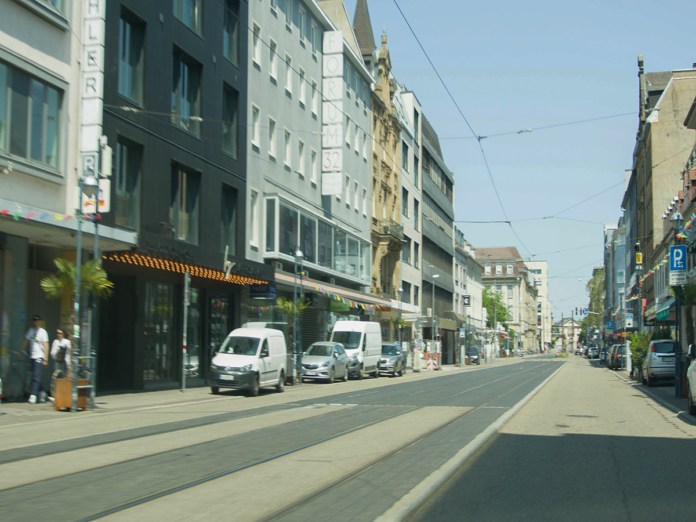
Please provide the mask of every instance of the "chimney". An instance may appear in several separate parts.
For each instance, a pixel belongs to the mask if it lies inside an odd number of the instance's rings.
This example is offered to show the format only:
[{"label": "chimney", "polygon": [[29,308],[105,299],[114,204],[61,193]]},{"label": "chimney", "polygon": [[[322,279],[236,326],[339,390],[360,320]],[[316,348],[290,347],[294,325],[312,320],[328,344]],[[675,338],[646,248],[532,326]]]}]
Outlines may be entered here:
[{"label": "chimney", "polygon": [[638,54],[638,59],[639,75],[643,74],[644,72],[644,61],[643,56],[641,53],[639,56]]}]

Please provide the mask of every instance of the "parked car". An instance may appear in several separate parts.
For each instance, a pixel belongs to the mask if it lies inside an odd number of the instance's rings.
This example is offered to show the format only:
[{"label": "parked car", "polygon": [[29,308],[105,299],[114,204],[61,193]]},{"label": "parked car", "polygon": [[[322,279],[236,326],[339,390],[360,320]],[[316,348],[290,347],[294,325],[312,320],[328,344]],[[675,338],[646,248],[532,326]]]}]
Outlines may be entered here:
[{"label": "parked car", "polygon": [[332,342],[341,344],[344,348],[349,359],[348,365],[350,377],[356,377],[361,380],[365,374],[370,374],[374,377],[379,377],[379,361],[381,357],[381,349],[382,341],[380,324],[376,322],[350,321],[337,321],[334,326],[331,338]]},{"label": "parked car", "polygon": [[651,341],[643,365],[643,383],[649,386],[653,386],[656,381],[674,379],[675,375],[675,361],[677,344],[673,339]]},{"label": "parked car", "polygon": [[303,355],[302,360],[302,381],[313,380],[324,380],[332,384],[336,378],[341,378],[345,383],[348,379],[348,358],[342,345],[337,343],[329,342],[318,342],[311,345]]},{"label": "parked car", "polygon": [[588,358],[593,359],[598,359],[599,357],[599,349],[595,346],[591,346],[588,351]]},{"label": "parked car", "polygon": [[399,343],[382,343],[382,354],[379,363],[379,370],[381,374],[388,374],[394,376],[404,376],[406,361]]},{"label": "parked car", "polygon": [[212,393],[217,394],[221,388],[228,388],[246,390],[249,396],[257,396],[261,387],[274,386],[278,392],[283,392],[286,372],[287,350],[283,333],[278,330],[262,328],[240,328],[232,331],[228,336],[212,359],[208,379]]},{"label": "parked car", "polygon": [[599,357],[600,364],[608,364],[608,353],[610,349],[610,347],[606,346],[600,350]]},{"label": "parked car", "polygon": [[625,346],[621,344],[613,344],[608,354],[608,368],[615,370],[619,370],[626,367],[625,354]]},{"label": "parked car", "polygon": [[581,355],[582,353],[582,349],[578,347],[578,348],[575,349],[575,355]]},{"label": "parked car", "polygon": [[480,365],[481,363],[481,358],[479,354],[479,350],[478,347],[473,347],[473,346],[469,348],[469,364],[475,364]]},{"label": "parked car", "polygon": [[688,355],[690,360],[690,364],[687,370],[688,392],[688,410],[691,415],[696,415],[696,405],[694,402],[694,398],[696,395],[696,345],[689,345]]}]

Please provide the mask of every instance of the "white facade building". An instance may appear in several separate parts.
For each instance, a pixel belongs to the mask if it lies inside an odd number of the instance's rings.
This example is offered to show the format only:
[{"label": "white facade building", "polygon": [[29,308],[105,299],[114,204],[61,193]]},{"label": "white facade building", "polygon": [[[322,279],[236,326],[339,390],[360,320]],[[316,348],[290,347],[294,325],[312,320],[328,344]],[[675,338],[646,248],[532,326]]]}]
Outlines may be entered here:
[{"label": "white facade building", "polygon": [[534,275],[534,284],[538,291],[537,300],[537,326],[541,345],[545,348],[551,347],[552,339],[552,321],[548,282],[548,261],[528,261],[526,264]]}]

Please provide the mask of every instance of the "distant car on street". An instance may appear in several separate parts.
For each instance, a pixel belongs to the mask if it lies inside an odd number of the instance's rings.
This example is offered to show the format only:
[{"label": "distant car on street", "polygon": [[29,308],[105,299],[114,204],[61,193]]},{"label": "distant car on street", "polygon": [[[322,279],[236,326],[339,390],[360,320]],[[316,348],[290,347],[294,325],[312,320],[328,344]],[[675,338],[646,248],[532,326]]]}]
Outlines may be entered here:
[{"label": "distant car on street", "polygon": [[653,386],[656,381],[661,380],[670,380],[675,378],[675,358],[677,343],[672,339],[651,341],[643,365],[643,382],[649,386]]},{"label": "distant car on street", "polygon": [[607,364],[608,360],[608,353],[610,349],[611,348],[606,346],[600,349],[599,358],[600,364]]},{"label": "distant car on street", "polygon": [[381,357],[379,363],[379,372],[395,376],[404,376],[406,362],[405,357],[401,350],[399,343],[383,343],[382,348]]},{"label": "distant car on street", "polygon": [[626,366],[625,357],[625,352],[624,345],[620,344],[613,344],[608,354],[608,367],[613,370],[619,370]]},{"label": "distant car on street", "polygon": [[596,359],[599,358],[599,349],[595,346],[591,346],[588,351],[588,358],[592,359]]},{"label": "distant car on street", "polygon": [[475,364],[480,365],[481,361],[481,357],[479,355],[479,351],[478,347],[470,347],[469,350],[469,364]]},{"label": "distant car on street", "polygon": [[302,378],[303,382],[309,380],[322,380],[332,384],[336,378],[341,378],[344,382],[348,380],[348,358],[342,345],[334,342],[318,342],[312,344],[303,355],[302,364]]},{"label": "distant car on street", "polygon": [[581,355],[582,353],[582,349],[578,347],[575,351],[575,355]]}]

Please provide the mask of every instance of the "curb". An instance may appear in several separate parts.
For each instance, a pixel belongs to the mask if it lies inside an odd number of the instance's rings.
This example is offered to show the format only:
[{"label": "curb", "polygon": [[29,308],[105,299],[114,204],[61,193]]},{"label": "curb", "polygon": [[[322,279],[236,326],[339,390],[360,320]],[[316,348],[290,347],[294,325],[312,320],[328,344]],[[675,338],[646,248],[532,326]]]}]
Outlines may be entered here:
[{"label": "curb", "polygon": [[387,511],[375,519],[375,522],[402,522],[412,515],[450,479],[473,454],[477,451],[549,382],[566,365],[563,364],[525,397],[461,449],[451,458],[391,506]]},{"label": "curb", "polygon": [[[668,409],[677,415],[681,419],[690,424],[696,426],[696,419],[685,410],[683,410],[666,401],[654,393],[646,387],[642,387],[640,391],[647,395],[660,405]],[[610,370],[616,377],[632,386],[638,386],[639,384],[629,380],[612,370]]]}]

